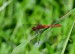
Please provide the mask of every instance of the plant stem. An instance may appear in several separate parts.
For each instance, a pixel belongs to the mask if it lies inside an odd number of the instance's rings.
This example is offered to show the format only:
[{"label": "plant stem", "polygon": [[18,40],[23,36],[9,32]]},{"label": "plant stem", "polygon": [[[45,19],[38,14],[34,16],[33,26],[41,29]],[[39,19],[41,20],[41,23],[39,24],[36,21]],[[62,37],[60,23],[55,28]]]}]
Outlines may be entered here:
[{"label": "plant stem", "polygon": [[75,22],[75,21],[74,21],[69,33],[67,38],[64,44],[61,54],[64,54],[65,50],[67,45],[72,32]]}]

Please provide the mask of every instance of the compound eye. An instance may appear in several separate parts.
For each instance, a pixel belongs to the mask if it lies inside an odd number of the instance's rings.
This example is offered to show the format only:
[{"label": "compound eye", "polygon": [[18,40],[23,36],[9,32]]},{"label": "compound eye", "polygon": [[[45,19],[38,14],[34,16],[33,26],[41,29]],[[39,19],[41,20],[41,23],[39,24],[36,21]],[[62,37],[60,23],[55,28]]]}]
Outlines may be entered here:
[{"label": "compound eye", "polygon": [[35,31],[37,29],[34,27],[31,29]]}]

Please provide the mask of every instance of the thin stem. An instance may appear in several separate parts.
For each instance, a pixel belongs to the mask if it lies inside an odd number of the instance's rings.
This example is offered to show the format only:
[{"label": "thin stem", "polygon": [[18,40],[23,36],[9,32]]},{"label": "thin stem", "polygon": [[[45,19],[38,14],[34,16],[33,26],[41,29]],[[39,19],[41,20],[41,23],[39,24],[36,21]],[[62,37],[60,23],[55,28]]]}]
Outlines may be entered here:
[{"label": "thin stem", "polygon": [[69,33],[67,38],[64,44],[61,54],[64,54],[65,50],[67,45],[72,32],[75,22],[75,21],[74,21]]},{"label": "thin stem", "polygon": [[75,8],[73,9],[63,16],[58,20],[56,20],[58,21],[53,24],[56,24],[63,20],[63,18],[64,20],[66,16],[68,19],[69,14],[70,16],[74,11],[75,13]]}]

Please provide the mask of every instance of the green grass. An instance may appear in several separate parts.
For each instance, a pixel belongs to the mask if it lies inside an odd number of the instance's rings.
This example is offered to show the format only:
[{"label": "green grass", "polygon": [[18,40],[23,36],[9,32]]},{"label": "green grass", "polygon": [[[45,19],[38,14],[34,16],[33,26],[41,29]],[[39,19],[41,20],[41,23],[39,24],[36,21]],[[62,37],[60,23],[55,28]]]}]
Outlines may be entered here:
[{"label": "green grass", "polygon": [[[75,8],[74,4],[75,6],[75,1],[73,0],[0,0],[0,54],[75,54],[75,28],[75,24],[73,24],[75,20],[75,9],[73,8]],[[34,30],[33,32],[32,27],[37,26],[34,24],[44,24],[48,25],[53,23],[58,23],[62,25],[61,27],[57,28],[50,28],[46,30],[42,33],[39,32],[40,34],[37,33],[37,35],[36,37]],[[38,38],[40,38],[39,45],[38,42]],[[56,22],[57,21],[59,22]]]}]

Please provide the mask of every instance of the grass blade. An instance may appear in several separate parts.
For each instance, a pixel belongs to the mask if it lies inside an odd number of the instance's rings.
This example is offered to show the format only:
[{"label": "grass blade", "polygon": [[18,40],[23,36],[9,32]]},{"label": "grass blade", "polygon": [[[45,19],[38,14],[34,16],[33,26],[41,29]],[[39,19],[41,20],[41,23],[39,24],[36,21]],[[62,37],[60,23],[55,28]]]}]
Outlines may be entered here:
[{"label": "grass blade", "polygon": [[74,21],[69,33],[67,38],[64,44],[61,54],[64,54],[65,50],[67,45],[72,32],[75,22],[75,21]]}]

